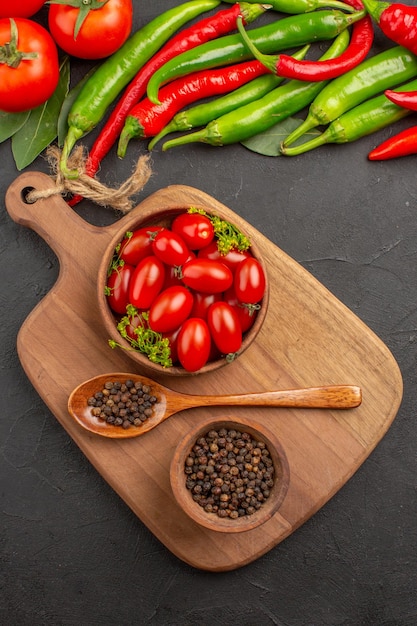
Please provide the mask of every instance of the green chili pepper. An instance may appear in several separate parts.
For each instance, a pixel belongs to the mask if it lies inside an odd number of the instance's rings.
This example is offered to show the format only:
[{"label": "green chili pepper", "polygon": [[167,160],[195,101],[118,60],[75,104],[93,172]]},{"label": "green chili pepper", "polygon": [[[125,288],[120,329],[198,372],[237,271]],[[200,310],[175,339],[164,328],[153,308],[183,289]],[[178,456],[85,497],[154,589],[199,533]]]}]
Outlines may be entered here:
[{"label": "green chili pepper", "polygon": [[288,136],[283,143],[284,149],[307,132],[317,126],[329,124],[347,111],[368,99],[385,90],[393,87],[413,78],[417,75],[417,57],[402,46],[395,46],[368,59],[345,74],[331,81],[312,103],[307,116],[303,123]]},{"label": "green chili pepper", "polygon": [[[337,10],[331,11],[324,10],[311,13],[286,17],[261,27],[248,31],[248,36],[262,53],[275,53],[317,41],[331,40],[351,25],[366,15],[365,11],[358,11],[348,15]],[[147,95],[151,101],[159,105],[158,92],[160,86],[174,79],[196,71],[236,63],[253,57],[238,33],[221,37],[179,55],[165,64],[154,73],[148,82]]]},{"label": "green chili pepper", "polygon": [[[258,77],[246,84],[227,94],[197,105],[179,112],[173,118],[164,128],[164,129],[149,142],[148,146],[148,150],[152,150],[156,144],[165,136],[170,133],[175,132],[187,131],[193,128],[204,126],[218,117],[256,100],[261,98],[272,90],[280,85],[285,79],[271,74],[268,74]],[[309,44],[293,55],[294,58],[303,59],[310,47]]]},{"label": "green chili pepper", "polygon": [[[382,94],[368,100],[351,109],[332,122],[323,133],[298,146],[283,148],[282,153],[288,156],[295,156],[304,153],[322,145],[333,143],[339,144],[351,142],[378,131],[410,114],[410,111],[391,102],[386,96]],[[417,88],[417,79],[397,89],[403,91]]]},{"label": "green chili pepper", "polygon": [[205,11],[211,10],[220,4],[220,0],[192,0],[163,13],[132,35],[120,49],[106,60],[102,64],[84,86],[73,105],[68,116],[68,123],[69,129],[64,144],[61,157],[60,168],[63,174],[68,178],[78,178],[78,171],[70,171],[67,166],[67,159],[77,140],[92,130],[103,118],[108,108],[122,90],[134,77],[138,71],[165,42],[173,33],[187,22]]},{"label": "green chili pepper", "polygon": [[[167,141],[163,145],[163,151],[173,147],[194,142],[202,142],[217,146],[240,142],[264,131],[301,110],[310,103],[328,81],[313,82],[299,81],[293,80],[272,90],[262,98],[230,112],[211,122],[202,130]],[[343,31],[335,40],[321,59],[331,58],[340,54],[345,50],[349,42],[349,31]]]},{"label": "green chili pepper", "polygon": [[[352,11],[352,7],[347,5],[339,0],[271,0],[267,3],[270,4],[272,9],[278,12],[289,14],[301,14],[324,8],[334,8],[348,11]],[[236,0],[224,0],[225,2],[233,4]],[[258,0],[246,0],[250,3],[254,3]]]}]

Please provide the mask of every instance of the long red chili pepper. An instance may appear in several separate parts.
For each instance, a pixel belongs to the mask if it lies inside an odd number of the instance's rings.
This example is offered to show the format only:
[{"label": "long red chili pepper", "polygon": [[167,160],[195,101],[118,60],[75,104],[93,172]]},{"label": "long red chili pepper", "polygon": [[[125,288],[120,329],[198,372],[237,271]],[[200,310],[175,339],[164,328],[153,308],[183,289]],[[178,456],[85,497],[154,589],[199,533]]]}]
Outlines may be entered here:
[{"label": "long red chili pepper", "polygon": [[[99,169],[102,160],[117,140],[130,110],[145,94],[148,81],[155,71],[165,63],[179,54],[236,29],[236,21],[238,16],[242,16],[245,24],[251,23],[270,7],[266,4],[250,4],[246,2],[237,2],[232,6],[217,12],[213,15],[200,20],[188,28],[184,29],[175,35],[147,62],[126,89],[94,143],[89,154],[86,166],[86,174],[93,177]],[[75,196],[68,203],[74,207],[83,197]]]},{"label": "long red chili pepper", "polygon": [[397,105],[410,110],[417,111],[417,91],[402,92],[387,90],[384,93],[387,98]]},{"label": "long red chili pepper", "polygon": [[382,2],[378,0],[363,0],[363,3],[368,12],[378,24],[383,33],[390,39],[396,43],[406,48],[417,55],[417,7],[408,6],[401,3],[396,3]]},{"label": "long red chili pepper", "polygon": [[383,142],[369,153],[368,156],[369,160],[386,160],[414,154],[417,154],[417,126],[412,127],[404,130]]},{"label": "long red chili pepper", "polygon": [[147,138],[156,136],[172,119],[177,112],[197,100],[230,92],[259,76],[266,74],[268,71],[263,64],[256,60],[252,60],[217,69],[204,70],[176,79],[161,88],[159,97],[161,104],[154,104],[149,98],[145,98],[132,108],[126,119],[124,127],[121,133],[117,153],[120,158],[124,158],[130,138]]},{"label": "long red chili pepper", "polygon": [[[278,76],[312,82],[333,79],[355,67],[365,59],[371,49],[374,37],[372,20],[369,14],[365,16],[353,25],[352,34],[349,46],[339,57],[323,61],[305,60],[298,60],[286,54],[272,55],[265,55],[259,52],[246,34],[243,28],[239,24],[239,30],[255,57],[266,65],[270,71]],[[364,9],[361,0],[344,0],[350,5],[359,10]]]}]

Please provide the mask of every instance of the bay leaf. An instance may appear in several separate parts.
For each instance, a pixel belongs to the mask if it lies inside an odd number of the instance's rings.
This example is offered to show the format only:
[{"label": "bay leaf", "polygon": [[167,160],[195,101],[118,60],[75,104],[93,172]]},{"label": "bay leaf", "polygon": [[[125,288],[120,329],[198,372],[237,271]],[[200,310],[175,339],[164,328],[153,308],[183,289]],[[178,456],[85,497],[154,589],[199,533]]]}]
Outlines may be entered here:
[{"label": "bay leaf", "polygon": [[0,110],[0,143],[8,139],[14,135],[25,123],[29,116],[30,112],[28,111],[16,113],[8,113]]},{"label": "bay leaf", "polygon": [[[252,137],[245,141],[241,142],[243,146],[252,151],[265,156],[282,156],[281,149],[281,144],[287,136],[301,124],[303,120],[298,118],[290,117],[275,125],[269,129]],[[299,145],[310,139],[314,135],[320,134],[317,130],[312,130],[291,145]]]},{"label": "bay leaf", "polygon": [[19,171],[23,169],[33,162],[42,151],[56,139],[58,131],[58,120],[60,111],[65,98],[68,93],[70,74],[70,64],[67,56],[60,64],[60,77],[58,85],[54,93],[46,103],[30,111],[27,121],[12,137],[12,151],[16,166]]},{"label": "bay leaf", "polygon": [[86,74],[69,92],[65,98],[60,111],[58,119],[58,130],[57,134],[58,138],[58,146],[62,148],[68,131],[68,124],[67,119],[72,106],[84,85],[95,72],[98,66],[93,66]]}]

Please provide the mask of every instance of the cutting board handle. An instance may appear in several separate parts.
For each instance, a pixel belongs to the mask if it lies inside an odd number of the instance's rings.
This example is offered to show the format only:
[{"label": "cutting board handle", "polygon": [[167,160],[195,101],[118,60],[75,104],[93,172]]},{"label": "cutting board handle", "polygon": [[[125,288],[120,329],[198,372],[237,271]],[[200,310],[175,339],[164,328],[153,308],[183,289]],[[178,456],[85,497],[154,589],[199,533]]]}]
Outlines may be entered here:
[{"label": "cutting board handle", "polygon": [[7,211],[12,219],[17,223],[30,228],[36,232],[45,240],[61,261],[66,257],[74,257],[74,243],[78,250],[91,245],[92,237],[108,239],[110,235],[109,229],[91,225],[78,215],[65,201],[60,194],[53,195],[47,198],[37,200],[32,203],[27,202],[26,197],[31,190],[42,191],[49,190],[54,183],[50,177],[43,173],[34,171],[22,173],[9,187],[5,198]]}]

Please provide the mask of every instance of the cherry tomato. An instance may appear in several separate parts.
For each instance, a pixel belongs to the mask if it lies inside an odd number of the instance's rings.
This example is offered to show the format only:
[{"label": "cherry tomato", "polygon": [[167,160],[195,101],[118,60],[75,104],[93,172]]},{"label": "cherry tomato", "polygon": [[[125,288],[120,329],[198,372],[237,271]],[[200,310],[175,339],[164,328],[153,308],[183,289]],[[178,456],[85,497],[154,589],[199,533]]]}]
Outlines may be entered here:
[{"label": "cherry tomato", "polygon": [[203,215],[196,213],[182,213],[175,218],[172,224],[172,230],[181,236],[187,245],[192,250],[198,250],[205,247],[213,240],[214,234],[214,229],[210,219]]},{"label": "cherry tomato", "polygon": [[113,270],[107,280],[106,291],[107,301],[110,307],[115,313],[122,314],[126,314],[126,307],[129,302],[129,284],[135,270],[135,268],[129,264],[125,264]]},{"label": "cherry tomato", "polygon": [[236,295],[240,302],[251,304],[256,304],[261,300],[264,294],[266,282],[264,273],[261,265],[258,260],[253,257],[251,257],[242,262],[236,269],[234,281],[234,287]]},{"label": "cherry tomato", "polygon": [[257,311],[255,309],[248,307],[244,304],[239,301],[232,285],[223,295],[223,300],[232,306],[236,312],[238,316],[242,332],[243,333],[250,329],[253,325],[257,315]]},{"label": "cherry tomato", "polygon": [[219,293],[228,289],[233,284],[233,275],[230,269],[221,262],[208,259],[201,259],[197,258],[185,263],[182,268],[182,279],[185,285],[197,291],[208,293]]},{"label": "cherry tomato", "polygon": [[180,266],[186,262],[190,254],[190,251],[183,239],[180,236],[168,229],[161,229],[154,238],[152,244],[153,253],[162,261],[166,264],[172,266]]},{"label": "cherry tomato", "polygon": [[183,368],[191,372],[197,371],[203,367],[209,359],[211,347],[211,341],[210,332],[206,322],[200,318],[195,318],[189,317],[183,324],[180,330],[177,341],[178,358]]},{"label": "cherry tomato", "polygon": [[139,326],[144,326],[144,320],[141,314],[140,313],[130,318],[130,324],[126,325],[125,328],[127,334],[131,339],[135,340],[137,339],[137,335],[135,331]]},{"label": "cherry tomato", "polygon": [[207,311],[211,304],[218,301],[223,297],[220,293],[213,294],[198,292],[193,292],[194,300],[193,306],[189,317],[196,317],[201,318],[207,320]]},{"label": "cherry tomato", "polygon": [[217,241],[214,241],[206,247],[202,249],[198,252],[198,258],[207,258],[213,260],[220,261],[226,265],[234,272],[238,264],[240,263],[251,255],[248,251],[241,251],[233,249],[229,252],[223,256],[218,250]]},{"label": "cherry tomato", "polygon": [[184,286],[172,286],[161,292],[155,299],[151,306],[149,314],[149,325],[154,331],[164,333],[174,330],[180,326],[187,318],[191,311],[193,303],[193,297],[190,291]]},{"label": "cherry tomato", "polygon": [[41,9],[45,2],[45,0],[21,0],[12,2],[11,0],[0,0],[0,18],[9,17],[22,17],[27,18],[31,17]]},{"label": "cherry tomato", "polygon": [[131,236],[125,237],[121,243],[121,247],[120,258],[124,260],[125,262],[135,266],[144,258],[152,255],[152,244],[151,235],[153,233],[163,229],[159,226],[151,226],[149,227],[143,227],[132,232]]},{"label": "cherry tomato", "polygon": [[[19,112],[35,108],[45,103],[53,94],[57,86],[59,78],[59,65],[57,48],[52,38],[45,28],[33,21],[23,18],[7,19],[0,19],[0,53],[4,56],[0,66],[0,109],[7,112]],[[17,54],[13,51],[14,43],[16,43],[17,50],[24,55],[20,61],[16,60]],[[18,64],[12,67],[13,59]],[[9,42],[13,45],[6,47]],[[33,58],[29,57],[34,54]]]},{"label": "cherry tomato", "polygon": [[[109,56],[118,50],[125,42],[131,33],[133,14],[132,0],[109,0],[100,8],[93,8],[89,11],[77,34],[76,24],[81,8],[63,4],[51,4],[49,8],[49,15],[48,19],[49,29],[58,46],[71,56],[84,59],[101,59]],[[93,4],[100,5],[101,1],[97,0]],[[87,3],[80,2],[80,6]]]},{"label": "cherry tomato", "polygon": [[129,293],[129,302],[139,309],[148,309],[160,291],[164,282],[165,276],[165,269],[163,264],[155,255],[143,258],[136,267],[130,282]]},{"label": "cherry tomato", "polygon": [[242,332],[237,314],[231,305],[223,301],[212,303],[208,310],[207,323],[213,340],[219,350],[223,354],[234,354],[240,349],[242,342]]}]

